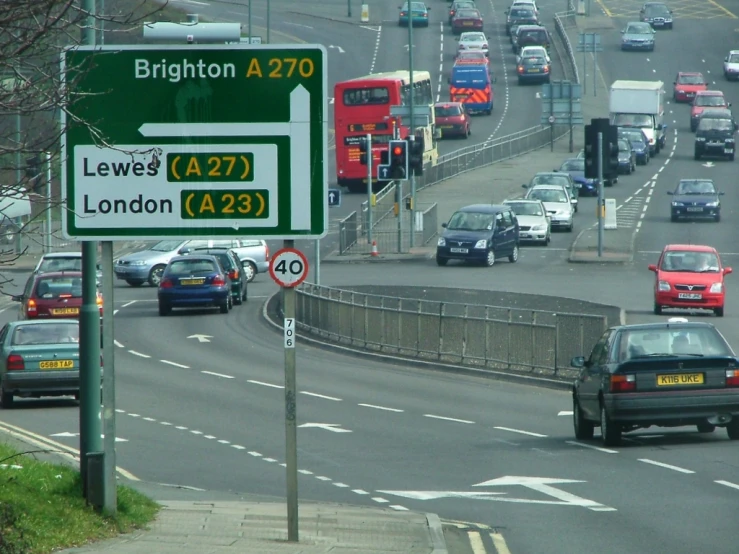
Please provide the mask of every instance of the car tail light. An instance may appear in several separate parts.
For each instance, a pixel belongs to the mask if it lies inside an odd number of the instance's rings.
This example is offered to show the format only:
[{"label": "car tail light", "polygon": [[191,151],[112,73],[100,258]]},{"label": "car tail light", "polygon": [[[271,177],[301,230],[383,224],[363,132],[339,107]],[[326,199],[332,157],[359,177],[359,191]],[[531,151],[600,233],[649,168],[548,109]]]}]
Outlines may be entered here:
[{"label": "car tail light", "polygon": [[405,12],[401,12],[400,15],[401,17],[406,16],[407,16],[407,13]]},{"label": "car tail light", "polygon": [[630,392],[636,390],[636,377],[632,374],[617,374],[615,375],[611,375],[610,382],[610,392]]},{"label": "car tail light", "polygon": [[726,370],[726,387],[739,387],[739,370]]},{"label": "car tail light", "polygon": [[226,283],[225,278],[221,275],[217,275],[213,278],[212,283],[212,285],[217,286],[224,286]]},{"label": "car tail light", "polygon": [[63,294],[59,294],[59,298],[71,298],[72,296],[71,294],[67,293]]},{"label": "car tail light", "polygon": [[265,261],[269,261],[270,259],[270,250],[268,246],[266,244],[265,247]]},{"label": "car tail light", "polygon": [[517,69],[518,73],[523,73],[524,69],[524,67],[519,65]]},{"label": "car tail light", "polygon": [[549,66],[544,66],[543,69],[544,73],[549,73],[550,69]]},{"label": "car tail light", "polygon": [[233,280],[238,279],[239,275],[239,274],[238,270],[231,270],[229,273],[229,278]]},{"label": "car tail light", "polygon": [[102,307],[103,305],[103,298],[101,294],[97,294],[96,298],[96,302],[97,306]]},{"label": "car tail light", "polygon": [[173,288],[173,283],[171,279],[162,279],[158,287],[167,289],[169,288]]},{"label": "car tail light", "polygon": [[6,367],[8,371],[25,370],[24,361],[21,355],[14,354],[10,354],[7,358],[6,363]]},{"label": "car tail light", "polygon": [[29,299],[27,304],[26,311],[29,316],[38,314],[37,313],[37,307],[36,303],[34,299]]}]

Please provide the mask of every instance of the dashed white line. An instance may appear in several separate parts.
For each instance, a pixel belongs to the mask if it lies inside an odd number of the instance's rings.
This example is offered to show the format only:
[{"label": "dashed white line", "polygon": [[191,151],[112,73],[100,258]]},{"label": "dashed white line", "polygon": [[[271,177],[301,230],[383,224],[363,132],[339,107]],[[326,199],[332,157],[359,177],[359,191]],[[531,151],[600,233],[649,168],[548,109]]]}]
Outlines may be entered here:
[{"label": "dashed white line", "polygon": [[378,503],[388,503],[390,502],[386,499],[381,497],[372,497],[372,500]]},{"label": "dashed white line", "polygon": [[235,449],[240,450],[245,450],[246,448],[246,447],[239,445],[235,444],[231,444],[230,446]]},{"label": "dashed white line", "polygon": [[441,420],[454,422],[468,424],[474,424],[474,421],[467,420],[448,417],[435,415],[431,414],[424,414],[424,417]]},{"label": "dashed white line", "polygon": [[196,430],[190,430],[191,433],[195,435],[203,435],[204,433],[202,431]]},{"label": "dashed white line", "polygon": [[313,473],[312,471],[303,469],[299,469],[298,472],[299,473],[306,475],[312,475]]},{"label": "dashed white line", "polygon": [[273,458],[271,458],[263,457],[262,460],[269,463],[273,463],[277,462],[277,460]]},{"label": "dashed white line", "polygon": [[649,459],[638,459],[638,461],[667,469],[686,474],[692,474],[696,472],[686,469],[681,467],[663,463]]},{"label": "dashed white line", "polygon": [[546,438],[548,436],[546,435],[517,429],[498,426],[493,427],[499,430],[501,430],[521,434],[536,437],[542,438]]},{"label": "dashed white line", "polygon": [[127,303],[122,306],[121,305],[121,309],[123,309],[132,305],[136,303],[136,300],[134,300]]},{"label": "dashed white line", "polygon": [[739,490],[739,485],[728,481],[720,480],[716,480],[715,483],[731,488]]},{"label": "dashed white line", "polygon": [[569,416],[573,415],[573,411],[559,411],[558,414],[558,416]]},{"label": "dashed white line", "polygon": [[233,379],[236,377],[228,375],[214,372],[212,372],[203,370],[201,373],[227,379]]},{"label": "dashed white line", "polygon": [[376,41],[375,45],[371,64],[369,73],[371,74],[374,73],[374,70],[381,41],[382,26],[378,26],[377,31]]},{"label": "dashed white line", "polygon": [[260,381],[254,380],[247,380],[247,382],[258,385],[272,388],[283,389],[284,387],[285,386],[279,385],[277,385]]},{"label": "dashed white line", "polygon": [[175,428],[178,430],[187,430],[188,428],[184,426],[176,426]]},{"label": "dashed white line", "polygon": [[154,418],[148,417],[143,417],[142,419],[145,421],[153,422],[156,421]]},{"label": "dashed white line", "polygon": [[359,402],[358,406],[374,409],[393,412],[397,413],[401,413],[405,411],[404,410],[387,407],[376,405],[360,403]]},{"label": "dashed white line", "polygon": [[160,362],[176,367],[184,369],[189,369],[189,366],[188,366],[174,362],[167,360],[163,360],[163,358]]},{"label": "dashed white line", "polygon": [[340,488],[349,488],[349,485],[339,482],[335,482],[334,481],[333,486]]},{"label": "dashed white line", "polygon": [[128,350],[129,353],[135,356],[137,356],[143,358],[151,358],[151,356],[132,350]]},{"label": "dashed white line", "polygon": [[342,399],[335,397],[310,392],[306,391],[300,391],[300,394],[302,394],[310,396],[324,399],[338,402],[342,401]]},{"label": "dashed white line", "polygon": [[204,435],[204,438],[211,440],[216,439],[216,437],[212,435]]},{"label": "dashed white line", "polygon": [[224,445],[230,444],[230,441],[223,439],[219,439],[217,442],[221,444],[226,444]]},{"label": "dashed white line", "polygon": [[172,426],[173,424],[169,422],[163,421],[162,421],[158,423],[164,426]]},{"label": "dashed white line", "polygon": [[389,507],[398,511],[408,511],[408,508],[403,507],[405,506],[397,505],[389,505]]},{"label": "dashed white line", "polygon": [[256,457],[262,457],[262,454],[256,451],[250,451],[248,452],[251,456]]},{"label": "dashed white line", "polygon": [[138,418],[141,417],[140,414],[134,413],[128,413],[127,415],[134,418]]},{"label": "dashed white line", "polygon": [[316,479],[323,481],[331,481],[331,478],[324,476],[316,476],[315,475]]},{"label": "dashed white line", "polygon": [[571,445],[594,450],[605,453],[612,454],[617,454],[618,451],[592,445],[575,441],[565,441],[566,443]]},{"label": "dashed white line", "polygon": [[368,495],[369,493],[369,492],[362,489],[352,489],[352,493],[353,492],[359,495]]},{"label": "dashed white line", "polygon": [[121,348],[125,348],[123,344],[116,340],[114,340],[114,343],[116,347]]}]

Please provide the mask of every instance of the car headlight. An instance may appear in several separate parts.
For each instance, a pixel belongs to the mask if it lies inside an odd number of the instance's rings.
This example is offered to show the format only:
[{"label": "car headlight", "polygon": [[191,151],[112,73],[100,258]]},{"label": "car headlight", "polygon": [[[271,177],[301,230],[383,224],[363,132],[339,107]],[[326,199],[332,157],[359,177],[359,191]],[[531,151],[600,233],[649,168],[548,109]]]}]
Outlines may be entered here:
[{"label": "car headlight", "polygon": [[658,290],[661,291],[666,292],[671,290],[670,284],[668,282],[664,281],[659,281],[658,284]]},{"label": "car headlight", "polygon": [[734,138],[727,138],[726,140],[725,138],[725,143],[731,143],[735,142]]},{"label": "car headlight", "polygon": [[139,261],[134,261],[130,263],[130,265],[137,266],[142,266],[147,265],[147,262],[142,260],[137,260]]},{"label": "car headlight", "polygon": [[705,142],[706,140],[706,138],[704,137],[696,137],[696,139],[694,139],[698,142]]},{"label": "car headlight", "polygon": [[482,249],[487,248],[487,241],[486,239],[482,239],[477,241],[474,247],[476,249]]},{"label": "car headlight", "polygon": [[719,202],[717,201],[713,201],[715,202],[710,202],[706,203],[706,207],[714,208],[719,206]]},{"label": "car headlight", "polygon": [[710,292],[713,293],[721,293],[723,290],[723,283],[719,282],[715,283],[713,283],[710,288]]},{"label": "car headlight", "polygon": [[680,207],[684,206],[684,202],[674,201],[672,202],[672,206],[676,207]]},{"label": "car headlight", "polygon": [[678,88],[677,93],[681,94],[685,93],[685,91],[681,89],[679,89]]},{"label": "car headlight", "polygon": [[540,225],[535,225],[531,227],[531,231],[546,231],[547,229],[547,225],[545,224],[538,224]]},{"label": "car headlight", "polygon": [[437,246],[446,246],[446,243],[445,238],[441,237],[439,237],[437,242]]}]

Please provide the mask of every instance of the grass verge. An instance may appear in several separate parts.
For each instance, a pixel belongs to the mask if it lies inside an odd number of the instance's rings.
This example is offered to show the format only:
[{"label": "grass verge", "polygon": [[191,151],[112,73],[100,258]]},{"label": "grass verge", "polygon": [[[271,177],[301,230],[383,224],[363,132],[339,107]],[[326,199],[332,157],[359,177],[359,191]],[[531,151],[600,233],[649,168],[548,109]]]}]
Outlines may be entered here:
[{"label": "grass verge", "polygon": [[118,512],[116,518],[105,517],[86,504],[82,494],[82,486],[79,472],[71,467],[39,461],[14,449],[6,444],[0,442],[0,554],[46,554],[58,549],[79,546],[89,542],[112,537],[144,526],[153,520],[160,506],[147,497],[128,487],[118,486]]}]

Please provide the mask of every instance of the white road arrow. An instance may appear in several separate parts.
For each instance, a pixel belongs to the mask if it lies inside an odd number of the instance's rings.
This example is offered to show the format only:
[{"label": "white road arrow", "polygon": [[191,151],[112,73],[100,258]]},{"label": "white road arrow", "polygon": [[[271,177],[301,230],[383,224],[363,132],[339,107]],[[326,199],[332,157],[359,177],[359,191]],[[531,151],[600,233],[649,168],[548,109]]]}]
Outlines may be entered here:
[{"label": "white road arrow", "polygon": [[310,93],[301,83],[290,94],[290,122],[251,123],[243,122],[213,123],[145,123],[138,129],[143,137],[243,137],[290,136],[291,198],[291,231],[309,230],[311,221],[311,200],[310,187],[311,183],[310,100]]},{"label": "white road arrow", "polygon": [[585,507],[599,511],[608,511],[613,509],[593,501],[574,495],[551,486],[552,484],[581,483],[586,481],[568,479],[514,476],[506,476],[494,479],[473,485],[475,487],[484,487],[501,486],[520,485],[557,499],[566,504]]},{"label": "white road arrow", "polygon": [[338,424],[312,423],[306,423],[298,426],[301,428],[318,428],[322,429],[336,433],[350,433],[353,431],[346,429],[344,429]]},{"label": "white road arrow", "polygon": [[[54,437],[75,437],[79,436],[79,433],[62,432],[60,433],[52,434],[49,436]],[[115,441],[118,442],[128,442],[128,440],[120,437],[116,437]],[[101,438],[104,438],[104,435],[101,434]]]},{"label": "white road arrow", "polygon": [[382,494],[388,494],[416,500],[434,500],[442,498],[467,498],[485,500],[494,495],[502,495],[507,493],[495,492],[474,492],[452,491],[383,491],[376,491]]},{"label": "white road arrow", "polygon": [[214,337],[212,336],[204,335],[200,334],[197,334],[186,337],[189,339],[196,339],[201,343],[206,343],[211,342],[210,339]]},{"label": "white road arrow", "polygon": [[333,48],[338,49],[339,53],[345,53],[345,52],[342,47],[339,46],[329,45],[329,48]]},{"label": "white road arrow", "polygon": [[710,162],[710,161],[702,164],[703,166],[708,168],[713,167],[715,166],[714,162]]}]

